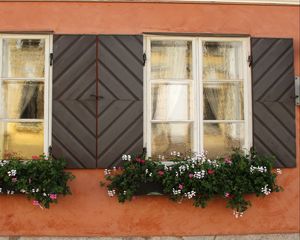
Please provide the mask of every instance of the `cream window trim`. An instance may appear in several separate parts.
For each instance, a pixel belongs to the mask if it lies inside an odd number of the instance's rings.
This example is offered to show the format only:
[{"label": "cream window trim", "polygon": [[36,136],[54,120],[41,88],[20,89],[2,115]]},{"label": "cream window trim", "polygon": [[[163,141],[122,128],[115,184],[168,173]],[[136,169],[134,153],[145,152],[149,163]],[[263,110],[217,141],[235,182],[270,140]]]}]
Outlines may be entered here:
[{"label": "cream window trim", "polygon": [[[52,123],[52,66],[50,66],[50,53],[52,53],[53,46],[52,45],[53,39],[53,35],[35,34],[0,34],[0,88],[2,88],[2,84],[3,80],[9,80],[9,82],[17,82],[29,80],[32,82],[44,82],[44,119],[23,119],[1,118],[2,122],[29,123],[36,123],[40,122],[44,123],[44,146],[43,148],[44,154],[49,155],[49,146],[51,146],[51,140],[52,133],[51,129]],[[25,78],[27,77],[22,78],[6,77],[2,77],[2,73],[3,53],[2,55],[3,47],[3,39],[41,39],[45,41],[45,47],[44,66],[45,70],[44,77],[32,78]],[[0,105],[2,100],[1,91],[0,93]],[[2,111],[1,106],[0,111]]]},{"label": "cream window trim", "polygon": [[[152,133],[151,126],[152,123],[158,123],[162,122],[167,123],[174,123],[179,122],[194,123],[193,130],[193,152],[204,152],[204,123],[244,123],[244,141],[243,150],[249,150],[252,145],[252,119],[251,70],[247,62],[248,57],[250,54],[250,37],[240,38],[216,37],[184,37],[162,36],[158,36],[144,35],[144,52],[146,53],[147,59],[144,71],[144,145],[147,149],[147,155],[151,156],[152,151],[151,146]],[[202,62],[203,56],[202,43],[205,41],[240,42],[242,46],[242,50],[241,61],[243,62],[242,67],[244,111],[243,115],[245,119],[241,120],[204,120],[203,97],[203,85],[208,81],[202,80]],[[192,41],[192,65],[193,63],[192,79],[188,80],[178,80],[174,81],[170,80],[155,80],[151,79],[151,40],[188,40]],[[191,84],[193,97],[192,116],[190,120],[183,121],[169,120],[153,120],[151,114],[152,110],[151,87],[152,83],[164,83],[167,82]],[[220,82],[229,83],[235,82],[238,83],[242,81],[238,79],[236,80],[225,80]]]}]

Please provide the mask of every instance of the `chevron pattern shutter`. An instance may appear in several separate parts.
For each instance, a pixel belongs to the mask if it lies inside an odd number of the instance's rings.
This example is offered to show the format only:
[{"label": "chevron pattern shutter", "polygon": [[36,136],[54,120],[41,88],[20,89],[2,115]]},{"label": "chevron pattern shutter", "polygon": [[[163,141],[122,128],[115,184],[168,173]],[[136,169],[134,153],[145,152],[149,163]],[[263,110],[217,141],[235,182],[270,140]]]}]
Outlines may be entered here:
[{"label": "chevron pattern shutter", "polygon": [[70,35],[55,35],[54,40],[53,83],[53,107],[52,122],[52,149],[54,158],[63,157],[67,160],[69,168],[96,168],[96,98],[91,95],[96,95],[96,36]]},{"label": "chevron pattern shutter", "polygon": [[98,115],[97,122],[98,126],[97,143],[97,167],[106,168],[114,165],[118,165],[123,153],[139,153],[143,147],[143,40],[142,36],[136,35],[101,35],[99,38],[98,61],[98,69],[99,73],[98,90],[100,97],[98,103]]},{"label": "chevron pattern shutter", "polygon": [[258,153],[272,155],[276,157],[276,167],[295,167],[296,161],[295,107],[294,94],[295,96],[294,81],[294,66],[293,43],[292,39],[256,38],[252,38],[251,42],[252,48],[253,65],[252,69],[253,99],[253,144]]}]

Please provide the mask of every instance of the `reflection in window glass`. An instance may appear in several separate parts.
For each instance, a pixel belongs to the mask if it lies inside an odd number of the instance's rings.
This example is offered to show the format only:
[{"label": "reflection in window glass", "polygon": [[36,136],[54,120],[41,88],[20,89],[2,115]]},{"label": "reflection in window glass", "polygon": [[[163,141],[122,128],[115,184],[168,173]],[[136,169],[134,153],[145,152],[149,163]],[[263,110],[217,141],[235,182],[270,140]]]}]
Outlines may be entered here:
[{"label": "reflection in window glass", "polygon": [[175,150],[179,152],[184,153],[191,152],[192,148],[192,123],[152,123],[152,157],[156,157],[159,155],[169,155],[171,151]]},{"label": "reflection in window glass", "polygon": [[236,79],[234,80],[242,79],[243,70],[242,72],[243,61],[241,61],[242,57],[242,42],[212,42],[208,41],[203,43],[203,80],[231,80]]},{"label": "reflection in window glass", "polygon": [[43,153],[44,145],[44,128],[43,123],[28,123],[4,122],[0,122],[0,142],[3,147],[1,154],[1,158],[7,153],[15,152],[19,154],[23,159],[30,159],[34,155],[38,155]]},{"label": "reflection in window glass", "polygon": [[152,84],[152,120],[189,120],[190,118],[191,105],[190,102],[190,90],[189,85],[167,84]]},{"label": "reflection in window glass", "polygon": [[4,114],[0,117],[6,118],[19,119],[43,119],[44,115],[44,92],[43,83],[39,83],[26,81],[14,82],[16,81],[3,81],[2,92],[3,96],[3,106],[2,106]]},{"label": "reflection in window glass", "polygon": [[2,77],[11,78],[44,78],[45,53],[45,41],[40,39],[3,39],[3,50],[2,57],[3,55],[2,66]]},{"label": "reflection in window glass", "polygon": [[233,148],[243,148],[244,142],[244,123],[204,123],[204,149],[208,152],[208,156],[212,158],[218,156],[223,156],[229,154]]},{"label": "reflection in window glass", "polygon": [[168,41],[151,41],[151,79],[192,79],[192,42],[183,40],[170,40]]},{"label": "reflection in window glass", "polygon": [[203,88],[204,100],[204,120],[244,120],[244,112],[243,89],[243,84],[239,83],[205,83]]}]

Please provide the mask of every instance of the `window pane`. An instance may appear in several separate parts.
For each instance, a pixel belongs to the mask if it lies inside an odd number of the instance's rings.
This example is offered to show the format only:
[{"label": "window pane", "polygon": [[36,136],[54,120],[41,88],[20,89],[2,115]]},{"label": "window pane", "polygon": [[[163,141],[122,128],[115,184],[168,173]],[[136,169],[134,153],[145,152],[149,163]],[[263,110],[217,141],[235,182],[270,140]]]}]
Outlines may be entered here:
[{"label": "window pane", "polygon": [[191,119],[191,114],[190,85],[168,84],[152,84],[152,120],[187,120]]},{"label": "window pane", "polygon": [[204,123],[204,150],[208,151],[208,156],[211,157],[222,156],[227,154],[231,152],[233,148],[243,148],[244,142],[244,123]]},{"label": "window pane", "polygon": [[204,98],[204,120],[244,120],[244,112],[243,89],[243,84],[238,82],[236,83],[210,83],[204,84],[203,90]]},{"label": "window pane", "polygon": [[43,153],[44,140],[44,136],[43,123],[26,123],[4,122],[0,122],[0,132],[1,130],[0,139],[0,153],[2,158],[5,153],[14,152],[18,153],[25,159],[30,159],[34,155],[38,155]]},{"label": "window pane", "polygon": [[192,79],[192,42],[183,40],[166,40],[164,41],[151,41],[151,79]]},{"label": "window pane", "polygon": [[159,155],[170,155],[170,151],[175,151],[183,153],[191,152],[192,146],[192,123],[152,123],[152,157],[156,157]]},{"label": "window pane", "polygon": [[39,77],[44,77],[45,51],[45,41],[40,39],[3,39],[3,52],[2,77],[28,78]]},{"label": "window pane", "polygon": [[1,117],[5,118],[26,119],[43,119],[44,115],[44,84],[35,82],[23,81],[19,82],[11,81],[4,81],[2,86],[3,100],[3,113]]},{"label": "window pane", "polygon": [[203,42],[203,80],[225,80],[242,79],[242,68],[243,64],[242,57],[242,42]]}]

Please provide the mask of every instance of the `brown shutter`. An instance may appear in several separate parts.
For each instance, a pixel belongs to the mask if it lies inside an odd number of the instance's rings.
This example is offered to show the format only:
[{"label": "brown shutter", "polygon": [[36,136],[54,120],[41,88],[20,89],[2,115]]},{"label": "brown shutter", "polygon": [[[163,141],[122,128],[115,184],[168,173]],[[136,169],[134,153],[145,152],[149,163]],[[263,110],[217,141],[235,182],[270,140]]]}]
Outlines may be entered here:
[{"label": "brown shutter", "polygon": [[136,35],[99,35],[98,64],[99,79],[98,84],[99,99],[98,104],[98,115],[97,122],[98,126],[97,143],[97,167],[107,168],[118,164],[123,153],[137,153],[141,151],[143,146],[143,40],[142,36]]},{"label": "brown shutter", "polygon": [[295,94],[294,83],[295,79],[294,72],[294,66],[293,43],[292,39],[258,38],[252,38],[251,42],[253,62],[252,70],[253,98],[253,143],[254,147],[258,152],[264,154],[276,156],[276,167],[295,167],[296,163],[296,145],[295,141],[296,137],[295,130],[295,102],[294,98]]},{"label": "brown shutter", "polygon": [[94,96],[96,93],[96,36],[70,35],[56,35],[54,38],[54,47],[53,51],[54,55],[53,68],[53,93],[52,136],[52,149],[54,158],[63,157],[67,160],[69,168],[96,168],[96,100]]}]

